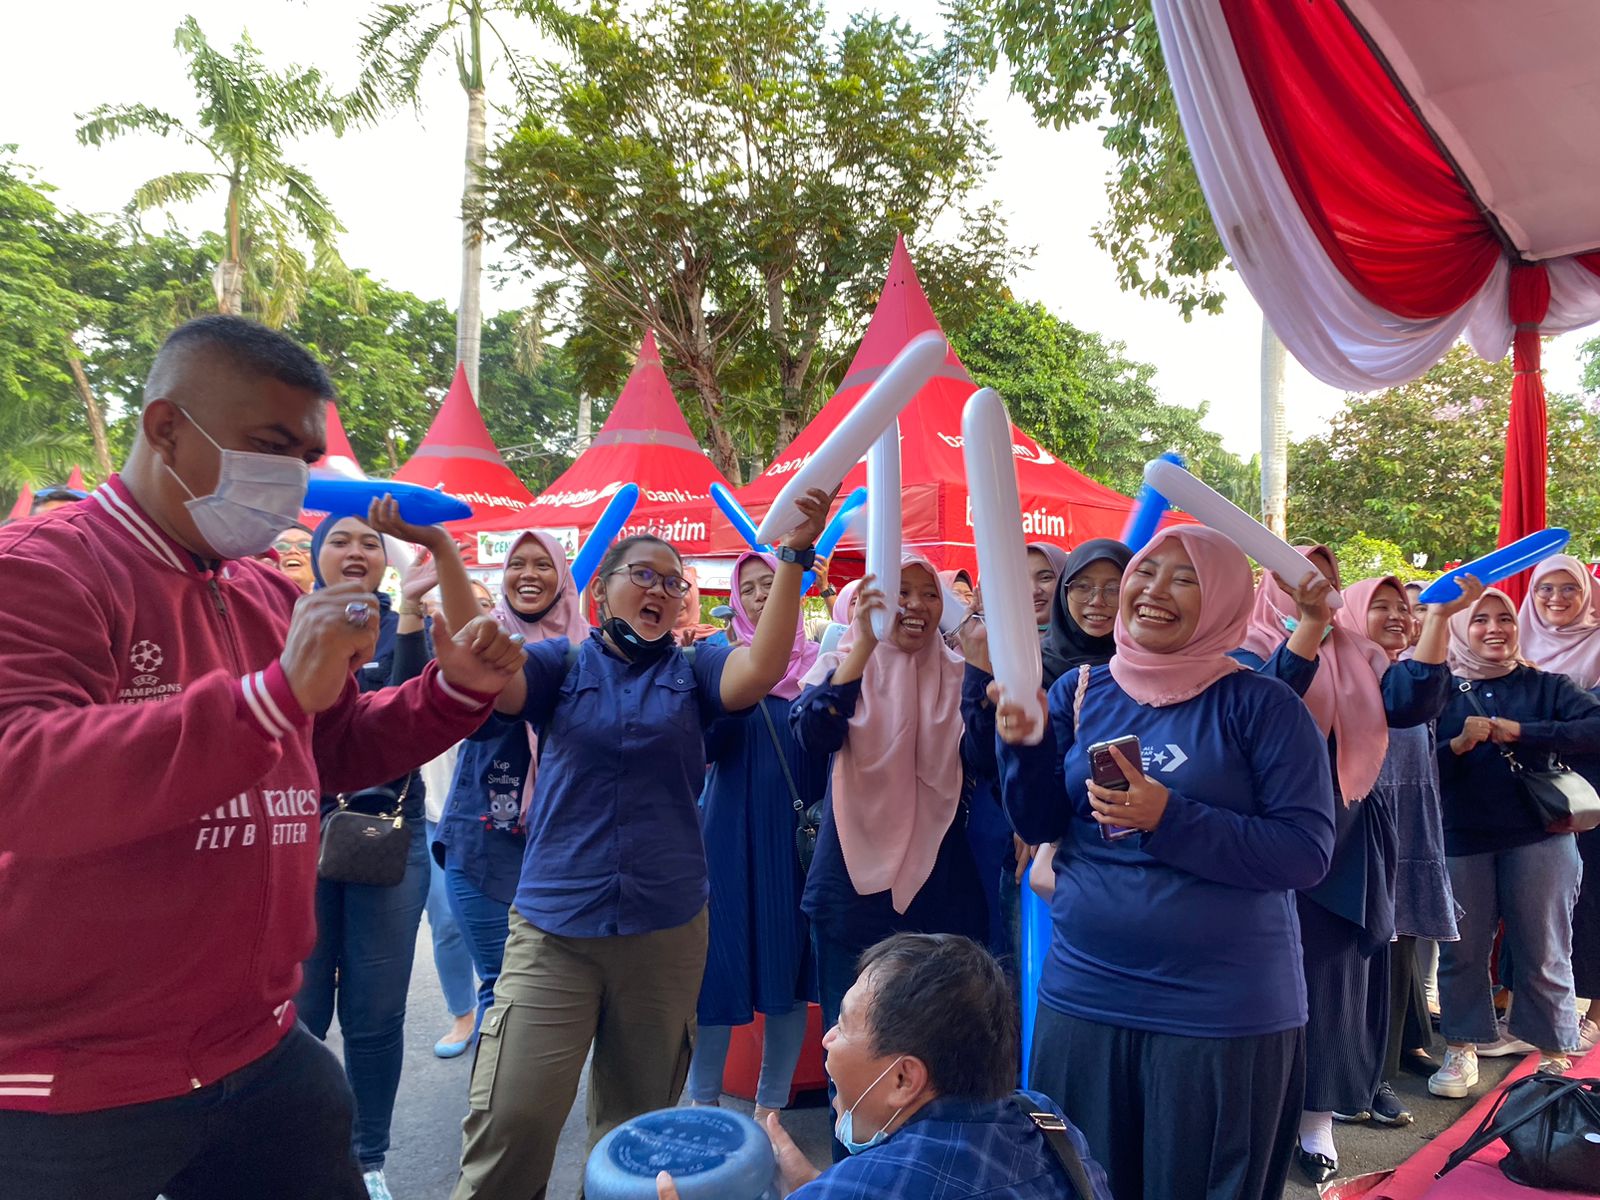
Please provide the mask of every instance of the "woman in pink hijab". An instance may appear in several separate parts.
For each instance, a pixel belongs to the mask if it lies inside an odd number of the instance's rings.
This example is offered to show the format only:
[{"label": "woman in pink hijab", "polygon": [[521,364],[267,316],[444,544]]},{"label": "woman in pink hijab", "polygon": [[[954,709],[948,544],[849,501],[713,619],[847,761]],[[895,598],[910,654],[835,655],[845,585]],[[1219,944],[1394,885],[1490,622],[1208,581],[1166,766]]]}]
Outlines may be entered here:
[{"label": "woman in pink hijab", "polygon": [[[1600,684],[1600,616],[1596,612],[1596,582],[1583,563],[1570,555],[1555,555],[1537,565],[1532,573],[1529,590],[1518,613],[1523,656],[1543,670],[1565,675],[1580,687],[1595,693]],[[1583,883],[1573,917],[1573,969],[1577,996],[1600,1002],[1600,833],[1599,829],[1577,835],[1577,845],[1583,865]],[[1581,759],[1571,765],[1600,789],[1600,760]],[[1580,1041],[1593,1045],[1600,1036],[1595,1017],[1586,1016],[1580,1026]]]},{"label": "woman in pink hijab", "polygon": [[[849,627],[835,650],[821,653],[803,680],[804,690],[789,713],[795,736],[805,751],[832,759],[814,858],[807,875],[802,906],[810,921],[825,1028],[837,1023],[842,996],[854,979],[856,961],[866,948],[897,932],[960,933],[982,942],[987,932],[986,908],[960,814],[975,760],[964,740],[963,704],[980,704],[989,664],[981,623],[968,622],[964,650],[973,667],[964,668],[961,656],[945,647],[939,629],[944,594],[931,562],[908,551],[903,560],[900,590],[892,605],[869,576],[861,581]],[[894,615],[889,637],[878,640],[871,620],[887,610]]]},{"label": "woman in pink hijab", "polygon": [[[492,1001],[507,936],[509,907],[515,895],[525,844],[523,819],[536,771],[537,743],[530,726],[495,715],[461,745],[452,786],[434,838],[433,853],[443,867],[445,888],[480,981],[476,1020],[480,1022]],[[531,644],[554,638],[583,639],[588,629],[562,546],[551,534],[536,530],[518,532],[509,547],[492,616],[499,625]]]},{"label": "woman in pink hijab", "polygon": [[[1468,1096],[1478,1082],[1478,1057],[1540,1052],[1540,1071],[1561,1075],[1582,1047],[1572,973],[1572,911],[1582,867],[1573,835],[1550,832],[1524,797],[1510,760],[1526,768],[1546,769],[1553,759],[1567,764],[1600,754],[1600,701],[1564,675],[1539,669],[1528,663],[1520,642],[1516,609],[1506,594],[1492,587],[1450,621],[1449,661],[1458,684],[1438,722],[1438,752],[1448,870],[1460,910],[1460,940],[1440,946],[1439,984],[1442,1033],[1449,1044],[1442,1068],[1428,1081],[1431,1093],[1454,1098]],[[1505,1023],[1496,1022],[1488,969],[1497,926],[1502,924],[1514,967],[1514,1000]]]},{"label": "woman in pink hijab", "polygon": [[1395,813],[1383,794],[1372,792],[1389,747],[1389,730],[1423,727],[1442,711],[1451,685],[1445,661],[1449,615],[1467,601],[1432,606],[1413,657],[1393,664],[1385,648],[1371,638],[1368,618],[1374,589],[1381,589],[1402,621],[1403,592],[1396,581],[1375,580],[1334,616],[1326,597],[1342,583],[1335,558],[1325,546],[1300,548],[1327,582],[1290,591],[1275,575],[1261,580],[1243,648],[1259,670],[1283,680],[1301,696],[1327,742],[1337,796],[1335,854],[1325,879],[1297,895],[1309,1006],[1306,1097],[1297,1151],[1299,1166],[1316,1185],[1338,1173],[1333,1121],[1406,1125],[1413,1119],[1384,1080],[1390,1004],[1390,944],[1394,936],[1395,873],[1398,855]]},{"label": "woman in pink hijab", "polygon": [[1045,729],[1031,728],[1020,705],[1002,704],[996,713],[1003,803],[1019,836],[1032,845],[1057,842],[1051,949],[1040,981],[1030,1078],[1081,1129],[1119,1200],[1190,1198],[1274,1200],[1283,1193],[1303,1094],[1306,995],[1293,893],[1322,879],[1333,853],[1334,803],[1325,739],[1300,700],[1284,682],[1246,669],[1229,655],[1244,637],[1254,589],[1249,562],[1228,538],[1202,526],[1164,529],[1131,559],[1122,578],[1111,663],[1069,671],[1051,685]]},{"label": "woman in pink hijab", "polygon": [[[767,1113],[786,1107],[805,1032],[808,1000],[815,991],[807,926],[800,904],[804,873],[797,856],[796,832],[808,807],[823,796],[828,759],[801,749],[788,725],[803,677],[818,658],[818,646],[807,639],[799,613],[788,668],[777,686],[757,708],[717,721],[704,739],[709,770],[701,800],[701,822],[709,879],[709,939],[706,969],[697,1007],[698,1035],[685,1093],[693,1104],[718,1103],[732,1027],[750,1023],[757,1011],[765,1016],[764,1041],[756,1098],[756,1120],[764,1125]],[[747,552],[734,563],[731,594],[733,642],[749,645],[774,584],[778,560],[768,555]]]}]

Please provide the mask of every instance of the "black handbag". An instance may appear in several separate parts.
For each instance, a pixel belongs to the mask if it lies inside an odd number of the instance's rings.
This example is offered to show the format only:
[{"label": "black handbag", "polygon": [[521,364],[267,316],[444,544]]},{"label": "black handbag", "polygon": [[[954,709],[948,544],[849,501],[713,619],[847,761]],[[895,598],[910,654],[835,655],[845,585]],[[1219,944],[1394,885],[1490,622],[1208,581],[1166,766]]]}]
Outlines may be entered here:
[{"label": "black handbag", "polygon": [[1537,1074],[1523,1078],[1507,1088],[1470,1138],[1446,1162],[1435,1177],[1441,1177],[1497,1139],[1505,1142],[1509,1152],[1500,1161],[1500,1169],[1510,1180],[1522,1186],[1592,1193],[1600,1186],[1600,1080]]},{"label": "black handbag", "polygon": [[800,795],[770,712],[763,701],[759,706],[786,782],[796,819],[795,846],[802,873],[808,872],[815,855],[817,840],[821,822],[821,800],[808,807]]},{"label": "black handbag", "polygon": [[408,775],[398,795],[389,786],[370,788],[338,797],[338,807],[323,818],[318,863],[318,877],[329,881],[392,888],[403,880],[409,856],[411,833],[402,814],[411,779]]},{"label": "black handbag", "polygon": [[[1600,826],[1600,793],[1581,775],[1562,764],[1554,753],[1548,754],[1545,768],[1527,766],[1505,746],[1499,750],[1507,762],[1520,794],[1548,833],[1583,833]],[[1459,686],[1478,715],[1488,717],[1469,683],[1465,681]]]}]

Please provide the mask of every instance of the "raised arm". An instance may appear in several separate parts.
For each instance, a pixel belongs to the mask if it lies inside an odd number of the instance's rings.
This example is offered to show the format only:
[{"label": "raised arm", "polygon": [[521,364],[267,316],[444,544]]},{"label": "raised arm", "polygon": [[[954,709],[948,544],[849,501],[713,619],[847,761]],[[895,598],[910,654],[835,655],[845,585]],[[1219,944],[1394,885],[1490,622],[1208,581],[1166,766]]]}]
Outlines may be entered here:
[{"label": "raised arm", "polygon": [[480,614],[466,569],[453,539],[441,526],[418,526],[400,519],[398,502],[388,495],[373,501],[369,509],[368,524],[376,531],[422,547],[427,556],[418,555],[402,586],[401,622],[398,629],[401,634],[422,629],[421,599],[436,583],[440,592],[441,606],[452,628],[460,630]]},{"label": "raised arm", "polygon": [[[792,652],[800,610],[803,569],[796,563],[780,561],[766,602],[749,645],[739,646],[728,656],[722,671],[718,693],[723,707],[731,713],[750,708],[766,696],[783,677]],[[805,518],[799,526],[782,539],[782,546],[801,552],[812,547],[826,522],[832,496],[818,489],[810,489],[797,503]]]},{"label": "raised arm", "polygon": [[1077,740],[1072,706],[1078,679],[1077,672],[1070,672],[1053,684],[1045,704],[1048,714],[1041,739],[1034,745],[1025,744],[1031,733],[1023,707],[1014,703],[997,704],[997,754],[1002,804],[1018,837],[1031,846],[1056,841],[1068,831],[1074,813],[1064,783],[1064,761]]}]

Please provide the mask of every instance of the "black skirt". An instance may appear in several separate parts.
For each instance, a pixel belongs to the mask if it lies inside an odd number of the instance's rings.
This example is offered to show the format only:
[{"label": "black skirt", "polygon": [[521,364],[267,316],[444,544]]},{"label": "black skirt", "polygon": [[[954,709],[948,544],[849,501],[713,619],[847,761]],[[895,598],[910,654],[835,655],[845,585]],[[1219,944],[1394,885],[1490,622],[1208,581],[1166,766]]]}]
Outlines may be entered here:
[{"label": "black skirt", "polygon": [[1039,1004],[1030,1075],[1031,1086],[1056,1101],[1086,1137],[1093,1157],[1106,1171],[1115,1200],[1280,1200],[1287,1177],[1302,1103],[1305,1063],[1303,1029],[1240,1038],[1199,1038],[1126,1029],[1071,1017]]},{"label": "black skirt", "polygon": [[1357,1112],[1367,1108],[1382,1079],[1389,1021],[1389,955],[1386,948],[1368,957],[1361,953],[1362,929],[1304,897],[1297,895],[1309,1013],[1306,1035],[1306,1111]]}]

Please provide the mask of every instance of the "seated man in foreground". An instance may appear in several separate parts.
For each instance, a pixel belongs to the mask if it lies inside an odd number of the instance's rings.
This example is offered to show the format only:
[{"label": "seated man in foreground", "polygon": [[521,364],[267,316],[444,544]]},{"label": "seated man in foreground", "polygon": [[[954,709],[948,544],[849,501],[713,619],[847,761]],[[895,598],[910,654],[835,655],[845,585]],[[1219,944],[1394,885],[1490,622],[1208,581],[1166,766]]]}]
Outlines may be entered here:
[{"label": "seated man in foreground", "polygon": [[[835,1087],[836,1134],[851,1156],[819,1173],[771,1115],[767,1124],[786,1193],[796,1200],[930,1200],[964,1200],[1003,1196],[1016,1200],[1111,1200],[1105,1174],[1091,1159],[1083,1137],[1044,1095],[1016,1091],[1018,1037],[1016,1004],[1000,965],[976,943],[955,935],[896,934],[865,951],[856,981],[843,998],[839,1021],[824,1037],[827,1072]],[[660,1200],[678,1200],[671,1178],[664,1173],[657,1179]],[[1058,1153],[1031,1112],[1057,1128]]]}]

